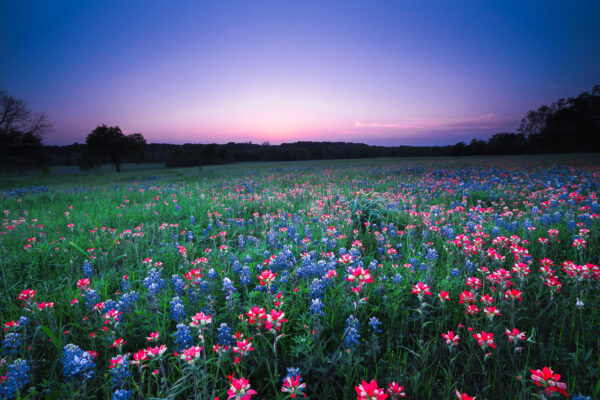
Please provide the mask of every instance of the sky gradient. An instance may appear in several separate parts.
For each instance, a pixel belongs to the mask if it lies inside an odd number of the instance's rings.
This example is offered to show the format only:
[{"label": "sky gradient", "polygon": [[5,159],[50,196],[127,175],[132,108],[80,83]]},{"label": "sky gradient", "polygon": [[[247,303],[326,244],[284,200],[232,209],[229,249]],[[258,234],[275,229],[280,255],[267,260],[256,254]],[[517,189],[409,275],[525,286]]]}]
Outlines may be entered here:
[{"label": "sky gradient", "polygon": [[44,138],[47,145],[80,142],[99,124],[118,125],[127,133],[141,132],[149,143],[291,142],[301,140],[347,141],[383,145],[444,145],[516,130],[522,117],[529,110],[564,97],[572,97],[600,83],[600,2],[596,1],[502,1],[439,2],[421,1],[297,1],[275,0],[162,2],[140,1],[5,1],[0,4],[0,88],[48,114],[55,130]]}]

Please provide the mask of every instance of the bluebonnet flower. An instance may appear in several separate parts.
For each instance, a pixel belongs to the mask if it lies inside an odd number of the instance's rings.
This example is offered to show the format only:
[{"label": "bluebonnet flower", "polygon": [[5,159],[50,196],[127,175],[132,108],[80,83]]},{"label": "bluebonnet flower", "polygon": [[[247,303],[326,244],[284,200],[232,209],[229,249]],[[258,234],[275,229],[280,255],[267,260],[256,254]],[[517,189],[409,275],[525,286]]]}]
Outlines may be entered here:
[{"label": "bluebonnet flower", "polygon": [[214,268],[210,268],[208,272],[207,273],[207,277],[212,280],[216,279],[218,275]]},{"label": "bluebonnet flower", "polygon": [[67,344],[63,349],[63,356],[60,358],[63,365],[63,375],[67,380],[80,379],[90,379],[94,372],[95,364],[91,355],[85,351],[81,350],[77,345],[71,344]]},{"label": "bluebonnet flower", "polygon": [[186,315],[186,313],[185,308],[183,303],[179,297],[173,297],[170,302],[170,315],[173,320],[177,322],[181,322],[185,319]]},{"label": "bluebonnet flower", "polygon": [[89,278],[91,277],[94,271],[93,272],[93,267],[91,263],[86,259],[83,263],[81,269],[82,267],[82,272],[84,276],[84,277]]},{"label": "bluebonnet flower", "polygon": [[21,328],[26,327],[29,323],[29,318],[25,316],[20,316],[19,321],[18,319],[19,327]]},{"label": "bluebonnet flower", "polygon": [[16,397],[17,392],[21,392],[25,385],[30,382],[30,377],[29,373],[30,367],[26,360],[18,359],[8,366],[8,372],[5,377],[3,377],[0,387],[0,395],[2,398],[11,399]]},{"label": "bluebonnet flower", "polygon": [[546,226],[552,225],[551,224],[551,219],[549,214],[543,214],[541,219],[541,223]]},{"label": "bluebonnet flower", "polygon": [[240,249],[244,249],[246,245],[246,242],[244,237],[241,233],[238,237],[238,246]]},{"label": "bluebonnet flower", "polygon": [[498,226],[494,226],[492,229],[491,234],[491,236],[495,237],[499,236],[500,232],[500,228]]},{"label": "bluebonnet flower", "polygon": [[153,268],[148,271],[148,275],[144,279],[142,284],[148,291],[148,297],[150,298],[155,296],[165,289],[166,285],[166,281],[160,277],[160,272]]},{"label": "bluebonnet flower", "polygon": [[452,268],[450,271],[450,276],[453,277],[458,277],[460,273],[460,270],[457,268]]},{"label": "bluebonnet flower", "polygon": [[104,309],[108,311],[112,309],[118,310],[118,304],[115,300],[109,299],[105,301],[104,302]]},{"label": "bluebonnet flower", "polygon": [[377,319],[379,318],[373,317],[371,317],[369,320],[369,324],[375,333],[380,333],[382,332],[380,328],[378,327],[383,323]]},{"label": "bluebonnet flower", "polygon": [[397,273],[397,275],[396,273],[392,279],[392,282],[396,284],[398,284],[402,282],[403,276]]},{"label": "bluebonnet flower", "polygon": [[436,261],[439,258],[436,250],[432,248],[427,248],[427,252],[426,257],[428,261],[432,262]]},{"label": "bluebonnet flower", "polygon": [[231,296],[236,290],[233,282],[230,278],[226,277],[224,277],[222,282],[223,282],[222,290],[227,294],[227,298],[228,300]]},{"label": "bluebonnet flower", "polygon": [[181,350],[189,347],[193,345],[193,339],[190,327],[184,324],[178,324],[176,327],[177,330],[174,335],[175,339],[174,341],[177,346],[177,350]]},{"label": "bluebonnet flower", "polygon": [[123,292],[127,292],[130,290],[130,286],[129,279],[122,277],[120,283],[121,291]]},{"label": "bluebonnet flower", "polygon": [[324,293],[324,290],[326,286],[326,281],[318,278],[314,278],[310,286],[311,296],[313,298],[322,297]]},{"label": "bluebonnet flower", "polygon": [[185,283],[182,278],[178,275],[172,275],[171,279],[171,283],[175,292],[178,296],[182,296],[184,294],[185,288]]},{"label": "bluebonnet flower", "polygon": [[110,374],[112,378],[111,383],[111,388],[122,388],[126,380],[131,376],[131,372],[129,368],[129,354],[120,355],[111,359],[109,370],[109,374]]},{"label": "bluebonnet flower", "polygon": [[194,236],[192,231],[188,231],[187,236],[187,241],[190,242],[194,240]]},{"label": "bluebonnet flower", "polygon": [[589,396],[585,396],[580,393],[578,395],[574,395],[572,398],[572,400],[591,400],[591,397]]},{"label": "bluebonnet flower", "polygon": [[194,226],[196,221],[194,216],[192,214],[190,217],[190,225],[193,226]]},{"label": "bluebonnet flower", "polygon": [[21,338],[19,333],[13,332],[9,332],[11,333],[6,334],[2,342],[2,349],[4,353],[9,354],[15,354],[22,343]]},{"label": "bluebonnet flower", "polygon": [[130,291],[132,292],[124,293],[116,306],[116,310],[117,309],[124,312],[128,312],[132,310],[134,306],[134,305],[139,299],[139,294],[134,291]]},{"label": "bluebonnet flower", "polygon": [[299,373],[301,373],[299,368],[293,367],[289,367],[286,369],[287,373],[286,378],[289,377],[294,377],[301,374]]},{"label": "bluebonnet flower", "polygon": [[352,350],[359,344],[360,334],[358,333],[359,323],[358,319],[351,315],[347,319],[345,323],[345,331],[346,333],[343,340],[345,345]]},{"label": "bluebonnet flower", "polygon": [[325,314],[322,309],[323,309],[324,305],[320,298],[315,298],[317,299],[312,299],[311,304],[309,310],[312,315],[325,315]]},{"label": "bluebonnet flower", "polygon": [[231,328],[225,323],[221,323],[217,330],[217,335],[218,343],[222,345],[229,345],[233,344],[233,342],[231,334]]},{"label": "bluebonnet flower", "polygon": [[562,219],[562,216],[560,212],[557,211],[553,214],[552,219],[552,223],[560,223]]},{"label": "bluebonnet flower", "polygon": [[474,263],[469,260],[467,260],[465,264],[465,268],[470,272],[473,272],[475,270],[476,266]]},{"label": "bluebonnet flower", "polygon": [[240,282],[243,286],[247,286],[252,280],[251,274],[249,266],[244,266],[241,271],[240,274]]},{"label": "bluebonnet flower", "polygon": [[131,399],[132,394],[131,390],[118,389],[111,395],[111,400],[127,400]]},{"label": "bluebonnet flower", "polygon": [[94,289],[88,289],[84,294],[86,302],[85,304],[87,309],[92,309],[96,304],[100,302],[100,298],[96,290]]}]

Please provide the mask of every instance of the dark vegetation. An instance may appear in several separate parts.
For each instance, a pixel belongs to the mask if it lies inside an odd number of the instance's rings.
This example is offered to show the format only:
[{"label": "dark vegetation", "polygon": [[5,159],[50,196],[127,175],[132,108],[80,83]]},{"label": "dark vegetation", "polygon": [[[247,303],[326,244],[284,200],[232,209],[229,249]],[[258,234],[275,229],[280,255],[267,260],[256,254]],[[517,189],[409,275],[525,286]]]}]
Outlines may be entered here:
[{"label": "dark vegetation", "polygon": [[118,127],[99,126],[86,138],[86,144],[74,144],[66,146],[41,146],[41,134],[49,129],[44,114],[33,114],[24,102],[13,98],[1,92],[3,100],[0,114],[5,115],[18,104],[24,122],[7,124],[3,115],[0,125],[0,152],[2,156],[0,167],[3,171],[42,168],[48,165],[78,165],[84,170],[103,163],[112,163],[118,169],[123,162],[153,162],[164,163],[169,167],[181,167],[253,161],[282,161],[392,157],[456,156],[591,152],[600,152],[600,85],[596,85],[591,92],[585,92],[574,98],[560,99],[549,106],[544,105],[528,112],[522,120],[516,133],[503,132],[495,134],[487,140],[473,139],[470,143],[460,142],[454,145],[442,146],[398,146],[394,147],[374,146],[358,143],[332,142],[309,142],[303,141],[278,145],[246,143],[208,144],[187,144],[181,145],[154,143],[147,145],[142,134],[124,135]]}]

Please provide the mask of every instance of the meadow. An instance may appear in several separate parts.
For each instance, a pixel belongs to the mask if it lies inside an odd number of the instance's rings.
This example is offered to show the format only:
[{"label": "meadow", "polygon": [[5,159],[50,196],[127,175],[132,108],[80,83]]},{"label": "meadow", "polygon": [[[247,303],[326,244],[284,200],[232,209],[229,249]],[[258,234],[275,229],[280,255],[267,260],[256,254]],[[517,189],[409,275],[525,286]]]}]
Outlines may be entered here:
[{"label": "meadow", "polygon": [[0,208],[4,213],[0,236],[0,306],[1,332],[0,397],[8,399],[285,399],[458,399],[600,398],[600,238],[600,154],[521,157],[480,157],[457,159],[387,159],[281,163],[252,163],[170,170],[153,166],[126,166],[120,175],[108,169],[87,173],[56,169],[51,173],[0,177]]}]

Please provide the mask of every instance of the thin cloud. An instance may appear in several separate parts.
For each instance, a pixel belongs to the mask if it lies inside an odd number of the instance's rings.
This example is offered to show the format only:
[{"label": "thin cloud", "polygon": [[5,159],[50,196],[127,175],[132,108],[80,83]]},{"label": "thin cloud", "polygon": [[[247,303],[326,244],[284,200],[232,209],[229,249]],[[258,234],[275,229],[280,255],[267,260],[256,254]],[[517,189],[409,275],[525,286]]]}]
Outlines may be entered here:
[{"label": "thin cloud", "polygon": [[378,129],[415,130],[423,131],[426,130],[434,130],[438,131],[442,130],[477,129],[495,129],[513,122],[514,118],[500,118],[493,114],[484,114],[479,116],[462,119],[449,119],[445,120],[425,119],[404,119],[399,122],[368,122],[356,121],[353,127],[367,129],[371,128]]}]

